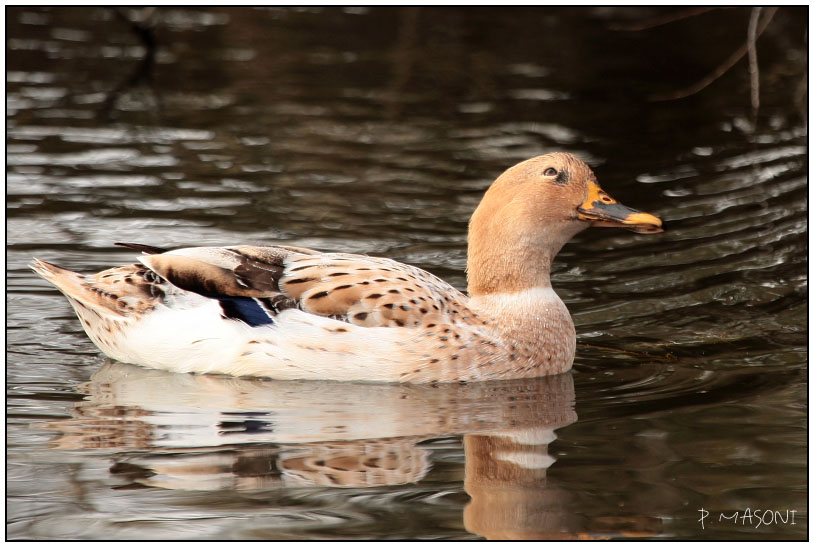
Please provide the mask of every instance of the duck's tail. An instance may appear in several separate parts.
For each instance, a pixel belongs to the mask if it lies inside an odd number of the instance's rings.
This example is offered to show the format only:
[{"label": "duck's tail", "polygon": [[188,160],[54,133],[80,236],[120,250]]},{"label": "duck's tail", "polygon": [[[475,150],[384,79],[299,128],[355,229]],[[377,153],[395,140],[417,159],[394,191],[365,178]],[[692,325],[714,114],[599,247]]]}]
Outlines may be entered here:
[{"label": "duck's tail", "polygon": [[52,284],[67,297],[81,318],[86,310],[95,315],[110,319],[121,319],[154,302],[159,292],[155,289],[149,290],[159,279],[145,279],[145,268],[141,265],[126,266],[112,269],[89,276],[83,275],[41,260],[34,258],[29,265],[33,271]]},{"label": "duck's tail", "polygon": [[70,298],[84,299],[81,296],[89,290],[83,284],[85,280],[83,275],[77,273],[44,261],[34,258],[29,266],[33,271],[43,278],[51,283],[64,294]]}]

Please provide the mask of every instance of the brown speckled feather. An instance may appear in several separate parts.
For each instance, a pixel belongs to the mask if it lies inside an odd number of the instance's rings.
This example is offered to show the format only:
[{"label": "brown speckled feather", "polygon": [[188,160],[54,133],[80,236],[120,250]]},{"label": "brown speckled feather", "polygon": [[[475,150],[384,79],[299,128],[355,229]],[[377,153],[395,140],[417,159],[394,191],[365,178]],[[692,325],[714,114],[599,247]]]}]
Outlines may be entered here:
[{"label": "brown speckled feather", "polygon": [[123,318],[136,314],[141,314],[151,311],[164,297],[167,283],[153,271],[141,264],[136,264],[112,268],[95,274],[81,275],[40,260],[35,260],[31,265],[40,275],[49,280],[59,280],[59,287],[71,300],[77,294],[82,294],[80,305],[96,314],[113,314]]},{"label": "brown speckled feather", "polygon": [[420,269],[387,259],[340,253],[319,253],[301,248],[244,246],[220,248],[189,248],[141,258],[151,269],[177,287],[207,296],[215,295],[260,298],[283,296],[299,309],[316,315],[333,318],[363,327],[416,327],[423,324],[437,323],[441,320],[471,321],[473,314],[466,309],[466,297],[447,283]]},{"label": "brown speckled feather", "polygon": [[314,314],[342,319],[352,324],[367,327],[414,327],[456,314],[466,309],[466,297],[448,284],[426,272],[391,260],[353,255],[331,254],[318,256],[292,257],[279,282],[283,293],[297,301],[301,309]]}]

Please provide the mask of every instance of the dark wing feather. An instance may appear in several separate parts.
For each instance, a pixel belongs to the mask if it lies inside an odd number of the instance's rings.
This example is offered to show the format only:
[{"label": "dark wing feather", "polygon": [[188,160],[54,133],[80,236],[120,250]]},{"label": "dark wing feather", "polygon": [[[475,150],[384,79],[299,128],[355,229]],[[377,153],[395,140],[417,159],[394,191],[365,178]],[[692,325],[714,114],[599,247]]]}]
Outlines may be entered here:
[{"label": "dark wing feather", "polygon": [[114,245],[132,249],[140,251],[146,254],[159,254],[164,253],[169,251],[169,249],[162,248],[143,244],[131,243],[116,242]]},{"label": "dark wing feather", "polygon": [[[474,320],[474,314],[468,311],[465,296],[445,282],[422,270],[387,259],[339,253],[324,253],[293,247],[240,246],[216,248],[212,247],[189,248],[141,257],[142,262],[158,275],[176,287],[220,300],[226,316],[252,323],[265,320],[259,313],[272,317],[281,310],[295,307],[312,314],[329,317],[361,326],[374,327],[383,326],[404,327]],[[251,299],[255,302],[234,302],[224,297]]]},{"label": "dark wing feather", "polygon": [[278,282],[284,271],[284,259],[293,252],[281,247],[233,247],[213,248],[201,247],[176,250],[166,253],[152,255],[142,258],[143,262],[160,276],[179,288],[212,297],[224,296],[265,297],[281,294]]}]

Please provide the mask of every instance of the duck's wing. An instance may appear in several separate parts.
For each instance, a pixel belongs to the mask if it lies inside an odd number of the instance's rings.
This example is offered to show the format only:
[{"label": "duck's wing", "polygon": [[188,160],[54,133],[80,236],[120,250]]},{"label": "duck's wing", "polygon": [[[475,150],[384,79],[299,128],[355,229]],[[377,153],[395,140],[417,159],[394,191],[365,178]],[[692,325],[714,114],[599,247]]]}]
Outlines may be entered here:
[{"label": "duck's wing", "polygon": [[[232,247],[200,247],[153,253],[141,257],[142,263],[163,279],[178,288],[220,300],[226,316],[253,324],[263,324],[263,313],[269,318],[286,309],[296,308],[309,313],[367,327],[414,327],[440,315],[454,321],[456,314],[463,320],[466,315],[466,297],[452,286],[423,270],[388,259],[341,253],[323,253],[303,248],[283,246],[236,246]],[[148,252],[162,249],[127,245]]]}]

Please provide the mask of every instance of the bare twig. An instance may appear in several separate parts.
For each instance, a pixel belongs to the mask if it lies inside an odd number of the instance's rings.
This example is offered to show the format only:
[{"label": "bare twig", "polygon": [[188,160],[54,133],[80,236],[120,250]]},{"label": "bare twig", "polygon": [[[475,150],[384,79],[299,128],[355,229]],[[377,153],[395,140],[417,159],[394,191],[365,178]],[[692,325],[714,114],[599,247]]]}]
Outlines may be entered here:
[{"label": "bare twig", "polygon": [[[808,76],[807,71],[803,71],[802,76],[798,84],[794,94],[794,102],[800,112],[801,118],[805,121],[807,121],[808,113],[807,109],[808,81]],[[806,27],[804,34],[803,41],[808,46],[808,27]],[[806,67],[808,58],[807,53],[808,49],[807,47],[802,51],[806,52]]]},{"label": "bare twig", "polygon": [[757,58],[756,39],[757,26],[760,16],[762,7],[753,7],[751,11],[747,35],[747,42],[750,79],[750,97],[753,117],[756,117],[760,102],[759,97],[759,71]]},{"label": "bare twig", "polygon": [[626,23],[614,23],[609,26],[610,30],[623,31],[639,31],[646,30],[705,13],[718,9],[726,9],[722,7],[693,7],[687,9],[656,17],[654,17],[641,21]]},{"label": "bare twig", "polygon": [[[708,86],[724,74],[741,59],[747,54],[749,42],[748,41],[733,53],[710,74],[694,84],[687,87],[671,93],[653,95],[648,98],[653,101],[661,101],[678,99],[687,97],[700,91]],[[766,10],[767,15],[757,25],[757,29],[755,33],[755,42],[764,31],[773,18],[778,8],[773,7]]]},{"label": "bare twig", "polygon": [[141,20],[129,17],[120,7],[112,7],[113,11],[118,18],[130,26],[131,30],[138,36],[145,49],[145,55],[135,67],[132,73],[118,84],[115,88],[108,92],[97,115],[104,119],[109,118],[115,104],[124,92],[143,83],[147,85],[152,93],[160,111],[161,105],[160,97],[155,91],[153,85],[153,77],[157,48],[157,41],[155,35],[155,16],[157,9],[152,7],[142,10],[142,16]]}]

